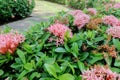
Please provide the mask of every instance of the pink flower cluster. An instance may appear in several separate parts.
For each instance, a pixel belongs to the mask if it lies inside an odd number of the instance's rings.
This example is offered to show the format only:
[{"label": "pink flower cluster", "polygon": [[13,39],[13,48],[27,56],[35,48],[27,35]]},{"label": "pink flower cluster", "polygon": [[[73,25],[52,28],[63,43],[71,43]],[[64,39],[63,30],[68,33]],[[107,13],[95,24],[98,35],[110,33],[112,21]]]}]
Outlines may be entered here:
[{"label": "pink flower cluster", "polygon": [[108,35],[110,35],[116,38],[120,38],[120,26],[114,26],[116,27],[111,27],[106,31]]},{"label": "pink flower cluster", "polygon": [[76,10],[69,12],[69,13],[74,16],[74,25],[78,26],[79,29],[81,29],[85,24],[89,22],[90,18],[87,14],[85,14],[80,10]]},{"label": "pink flower cluster", "polygon": [[[120,80],[120,77],[119,78],[120,75],[111,71],[109,68],[107,68],[100,66],[95,66],[93,69],[85,71],[82,73],[83,80]],[[119,79],[117,79],[118,77]]]},{"label": "pink flower cluster", "polygon": [[74,16],[81,14],[83,14],[83,11],[79,10],[74,10],[72,11],[71,11],[67,14],[70,14]]},{"label": "pink flower cluster", "polygon": [[6,52],[8,52],[12,54],[13,54],[16,49],[19,45],[21,43],[25,40],[24,36],[20,34],[17,32],[13,32],[11,31],[10,33],[2,34],[0,34],[0,53],[2,54],[6,54]]},{"label": "pink flower cluster", "polygon": [[88,8],[88,12],[92,15],[96,15],[97,14],[97,10],[94,8]]},{"label": "pink flower cluster", "polygon": [[[49,27],[48,28],[49,31],[53,34],[58,37],[56,40],[56,44],[58,47],[59,43],[62,44],[64,43],[64,38],[67,31],[71,32],[70,33],[70,37],[72,37],[72,33],[70,29],[66,26],[62,24],[57,23],[55,24],[54,24]],[[53,41],[55,39],[50,38],[50,41]]]},{"label": "pink flower cluster", "polygon": [[120,3],[116,3],[113,7],[113,8],[118,9],[120,8]]},{"label": "pink flower cluster", "polygon": [[106,16],[103,18],[103,22],[106,24],[113,26],[120,26],[120,22],[115,16],[111,15],[110,16]]}]

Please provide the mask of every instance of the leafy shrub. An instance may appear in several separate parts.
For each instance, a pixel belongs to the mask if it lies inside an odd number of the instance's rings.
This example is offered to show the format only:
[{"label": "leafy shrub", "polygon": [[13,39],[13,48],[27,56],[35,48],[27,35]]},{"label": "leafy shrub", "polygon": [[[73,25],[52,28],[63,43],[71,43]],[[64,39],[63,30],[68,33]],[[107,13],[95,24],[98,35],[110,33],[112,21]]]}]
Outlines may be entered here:
[{"label": "leafy shrub", "polygon": [[16,18],[21,18],[26,17],[30,15],[34,7],[34,0],[3,0],[5,1],[1,0],[0,1],[0,20],[8,20]]},{"label": "leafy shrub", "polygon": [[[86,76],[91,79],[91,76],[85,74],[90,74],[94,76],[95,77],[99,77],[99,75],[103,77],[103,79],[108,80],[115,79],[119,78],[120,72],[120,35],[119,37],[120,29],[120,25],[114,27],[115,23],[113,18],[103,19],[107,16],[103,13],[100,14],[99,11],[94,15],[90,15],[85,9],[85,12],[80,10],[74,10],[76,11],[69,12],[65,12],[63,11],[59,13],[55,16],[51,18],[48,22],[42,22],[32,27],[27,31],[24,33],[26,38],[24,42],[18,47],[13,55],[11,55],[8,53],[5,55],[0,54],[0,79],[6,79],[15,80],[13,79],[22,80],[26,80],[24,79],[33,80],[82,80],[83,77]],[[89,21],[85,22],[82,26],[82,28],[78,28],[81,23],[81,16],[84,16],[87,15],[90,17]],[[58,39],[63,35],[64,33],[64,38],[62,37],[63,43],[61,44]],[[74,24],[75,18],[78,18],[78,25]],[[115,21],[119,23],[120,21],[119,19],[115,17]],[[52,24],[52,26],[54,25],[55,29],[49,30]],[[62,29],[57,29],[61,27],[65,27],[63,29],[63,34],[61,30]],[[5,32],[9,32],[8,28]],[[100,67],[96,67],[92,67],[97,65]],[[70,33],[72,33],[72,35],[70,38]],[[82,19],[83,21],[88,18]],[[62,25],[55,25],[55,24],[59,24],[58,23]],[[56,46],[56,43],[60,44]],[[100,73],[98,72],[100,69]]]},{"label": "leafy shrub", "polygon": [[82,9],[90,7],[90,8],[93,7],[94,7],[94,8],[103,6],[104,3],[110,3],[111,0],[49,0],[47,1],[57,2],[55,3],[65,4],[73,8],[78,9]]}]

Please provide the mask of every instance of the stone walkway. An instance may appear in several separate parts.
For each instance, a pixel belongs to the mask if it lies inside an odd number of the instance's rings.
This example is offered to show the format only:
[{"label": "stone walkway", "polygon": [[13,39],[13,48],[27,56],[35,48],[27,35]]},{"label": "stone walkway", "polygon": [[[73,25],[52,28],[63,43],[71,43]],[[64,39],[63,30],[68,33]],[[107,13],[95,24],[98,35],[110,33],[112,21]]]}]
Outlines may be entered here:
[{"label": "stone walkway", "polygon": [[33,11],[33,12],[30,17],[20,20],[12,22],[9,23],[1,26],[0,27],[3,28],[6,26],[9,26],[13,28],[14,29],[16,29],[20,31],[23,31],[29,28],[29,27],[34,25],[42,21],[47,21],[49,17],[55,15],[55,13],[56,13],[63,10],[66,11],[72,10],[71,9],[62,5],[61,5],[54,3],[48,2],[46,1],[36,0],[36,5]]}]

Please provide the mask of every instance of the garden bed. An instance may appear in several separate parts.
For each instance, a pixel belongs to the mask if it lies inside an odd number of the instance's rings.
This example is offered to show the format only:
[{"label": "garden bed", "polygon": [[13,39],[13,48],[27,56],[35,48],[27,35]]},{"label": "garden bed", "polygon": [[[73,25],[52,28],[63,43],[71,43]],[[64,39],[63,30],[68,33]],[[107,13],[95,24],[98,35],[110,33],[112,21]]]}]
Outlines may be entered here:
[{"label": "garden bed", "polygon": [[0,35],[0,79],[5,80],[3,79],[12,80],[16,79],[19,80],[119,80],[120,78],[120,23],[120,16],[118,15],[120,8],[120,3],[110,5],[109,6],[101,6],[103,7],[99,9],[97,8],[86,8],[82,10],[75,10],[68,12],[63,12],[65,11],[60,12],[56,15],[54,17],[50,18],[48,22],[42,22],[32,27],[28,30],[22,34],[16,31],[11,30],[9,29],[5,29]]}]

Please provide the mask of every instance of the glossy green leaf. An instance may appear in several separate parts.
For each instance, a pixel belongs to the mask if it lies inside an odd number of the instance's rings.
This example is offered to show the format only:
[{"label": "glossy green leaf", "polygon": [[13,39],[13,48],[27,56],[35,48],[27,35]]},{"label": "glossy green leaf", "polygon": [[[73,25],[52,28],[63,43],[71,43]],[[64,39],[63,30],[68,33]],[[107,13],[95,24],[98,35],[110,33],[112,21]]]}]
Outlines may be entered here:
[{"label": "glossy green leaf", "polygon": [[40,78],[40,80],[55,80],[57,79],[51,78]]},{"label": "glossy green leaf", "polygon": [[74,76],[70,75],[72,74],[66,73],[58,77],[59,80],[75,80]]},{"label": "glossy green leaf", "polygon": [[33,67],[32,63],[26,63],[24,66],[25,69],[29,71],[30,71],[34,68]]},{"label": "glossy green leaf", "polygon": [[29,72],[25,70],[21,72],[17,79],[18,80],[20,80]]},{"label": "glossy green leaf", "polygon": [[104,40],[104,37],[96,37],[95,40],[95,42],[98,42]]},{"label": "glossy green leaf", "polygon": [[102,60],[103,58],[103,54],[99,53],[95,53],[97,54],[91,54],[89,59],[88,57],[88,62],[91,64],[93,64],[97,62],[98,61]]},{"label": "glossy green leaf", "polygon": [[61,53],[65,53],[66,51],[64,48],[60,47],[59,47],[55,49],[55,52]]},{"label": "glossy green leaf", "polygon": [[117,39],[113,39],[113,42],[114,46],[118,49],[116,50],[120,50],[120,41]]},{"label": "glossy green leaf", "polygon": [[23,64],[15,63],[14,63],[10,66],[13,68],[17,69],[23,66]]},{"label": "glossy green leaf", "polygon": [[120,68],[113,67],[109,68],[114,72],[120,73]]},{"label": "glossy green leaf", "polygon": [[82,80],[82,76],[78,76],[75,80]]},{"label": "glossy green leaf", "polygon": [[108,55],[105,57],[106,64],[107,63],[109,65],[111,65],[112,61],[112,57]]},{"label": "glossy green leaf", "polygon": [[0,69],[0,75],[1,77],[4,73],[4,71]]},{"label": "glossy green leaf", "polygon": [[71,50],[74,57],[78,57],[79,53],[79,50],[78,45],[75,41],[72,45],[72,46]]},{"label": "glossy green leaf", "polygon": [[66,42],[64,45],[64,46],[67,52],[70,52],[70,49],[68,45],[67,44]]},{"label": "glossy green leaf", "polygon": [[19,49],[18,48],[17,53],[24,65],[26,62],[25,53],[21,50]]},{"label": "glossy green leaf", "polygon": [[57,73],[61,73],[62,71],[60,67],[56,62],[54,65],[54,69],[55,68]]},{"label": "glossy green leaf", "polygon": [[81,53],[81,55],[80,60],[83,61],[89,56],[89,53],[88,52],[85,52]]},{"label": "glossy green leaf", "polygon": [[26,43],[22,45],[23,47],[27,52],[28,53],[33,53],[31,45],[30,45]]},{"label": "glossy green leaf", "polygon": [[71,43],[76,41],[80,40],[80,37],[76,34],[74,34],[70,41]]},{"label": "glossy green leaf", "polygon": [[115,61],[114,66],[119,67],[120,67],[120,57],[116,57],[118,58],[115,58]]},{"label": "glossy green leaf", "polygon": [[85,70],[85,66],[83,62],[79,61],[77,63],[79,68],[81,72]]},{"label": "glossy green leaf", "polygon": [[45,67],[48,73],[56,78],[57,78],[56,69],[54,66],[55,65],[49,64],[44,64]]},{"label": "glossy green leaf", "polygon": [[48,39],[50,35],[49,33],[46,33],[42,36],[41,41],[41,42],[38,46],[39,50],[41,50],[42,49],[44,45],[46,40],[48,40]]},{"label": "glossy green leaf", "polygon": [[44,59],[44,62],[48,64],[54,64],[55,62],[55,58],[48,58],[48,57]]},{"label": "glossy green leaf", "polygon": [[35,72],[30,75],[30,80],[34,80],[35,77],[40,78],[41,75],[39,74],[41,73]]},{"label": "glossy green leaf", "polygon": [[73,74],[75,73],[75,70],[73,66],[71,65],[73,64],[68,63],[68,64],[71,69]]}]

